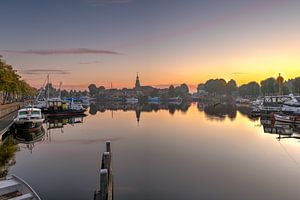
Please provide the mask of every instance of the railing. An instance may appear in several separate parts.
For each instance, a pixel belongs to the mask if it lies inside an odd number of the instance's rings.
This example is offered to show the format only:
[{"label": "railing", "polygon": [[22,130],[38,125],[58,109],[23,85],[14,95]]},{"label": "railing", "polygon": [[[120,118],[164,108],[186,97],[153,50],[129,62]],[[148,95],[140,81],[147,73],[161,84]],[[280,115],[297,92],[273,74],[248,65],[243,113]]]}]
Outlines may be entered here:
[{"label": "railing", "polygon": [[94,194],[94,200],[113,200],[113,178],[112,163],[112,159],[111,146],[110,141],[106,141],[106,153],[105,151],[102,155],[102,160],[100,174],[100,190],[96,190]]}]

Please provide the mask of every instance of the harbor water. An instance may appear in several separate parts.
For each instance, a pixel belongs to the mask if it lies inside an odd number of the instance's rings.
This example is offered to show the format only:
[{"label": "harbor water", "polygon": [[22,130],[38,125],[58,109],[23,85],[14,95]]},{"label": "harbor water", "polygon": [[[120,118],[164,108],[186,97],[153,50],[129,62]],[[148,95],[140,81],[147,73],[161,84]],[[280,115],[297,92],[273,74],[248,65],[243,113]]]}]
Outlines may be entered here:
[{"label": "harbor water", "polygon": [[[165,199],[180,200],[184,199],[195,200],[203,199],[210,200],[220,199],[224,200],[253,199],[292,200],[300,198],[300,143],[297,137],[267,133],[274,131],[268,124],[264,125],[259,118],[252,118],[245,114],[244,110],[229,106],[225,108],[204,108],[199,104],[195,103],[182,109],[173,108],[165,109],[138,110],[118,109],[97,109],[89,110],[86,117],[81,117],[69,119],[57,119],[43,124],[44,132],[30,142],[18,141],[18,149],[14,158],[15,162],[9,169],[9,173],[15,174],[27,181],[43,199],[56,200],[60,199],[85,200],[93,199],[94,190],[99,187],[101,154],[105,149],[105,141],[110,140],[112,145],[114,182],[114,200],[144,200]],[[279,126],[282,130],[291,131],[296,135],[297,127]]]}]

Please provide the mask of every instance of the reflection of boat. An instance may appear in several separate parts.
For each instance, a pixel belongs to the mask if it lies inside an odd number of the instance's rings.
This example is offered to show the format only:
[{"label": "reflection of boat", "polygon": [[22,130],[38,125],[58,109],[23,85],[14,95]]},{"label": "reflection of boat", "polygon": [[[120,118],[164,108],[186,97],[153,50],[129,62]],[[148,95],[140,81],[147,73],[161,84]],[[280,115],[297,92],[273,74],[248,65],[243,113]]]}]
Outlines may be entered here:
[{"label": "reflection of boat", "polygon": [[31,187],[31,186],[22,179],[14,175],[7,175],[6,178],[0,181],[0,199],[7,200],[11,199],[12,200],[39,200],[41,199],[38,195]]},{"label": "reflection of boat", "polygon": [[291,123],[296,124],[300,124],[300,116],[287,115],[275,114],[274,113],[275,120],[280,122]]},{"label": "reflection of boat", "polygon": [[47,127],[48,131],[50,129],[54,129],[63,128],[65,124],[66,125],[68,124],[75,125],[73,124],[83,123],[83,118],[87,116],[85,115],[79,115],[75,116],[63,117],[48,118],[46,119]]},{"label": "reflection of boat", "polygon": [[18,111],[18,115],[17,116],[14,120],[14,124],[15,124],[17,129],[20,130],[35,131],[33,130],[39,129],[42,124],[44,120],[41,113],[41,109],[35,108],[23,108]]},{"label": "reflection of boat", "polygon": [[276,124],[272,125],[263,125],[264,132],[267,133],[285,135],[292,135],[293,133],[294,132],[292,127],[286,124],[285,125],[283,124]]},{"label": "reflection of boat", "polygon": [[126,98],[126,103],[130,103],[134,104],[138,103],[138,99],[133,97],[129,98]]},{"label": "reflection of boat", "polygon": [[45,131],[43,127],[43,126],[40,127],[42,128],[36,131],[28,132],[23,132],[14,134],[14,139],[19,143],[29,144],[37,142],[42,140],[45,135]]}]

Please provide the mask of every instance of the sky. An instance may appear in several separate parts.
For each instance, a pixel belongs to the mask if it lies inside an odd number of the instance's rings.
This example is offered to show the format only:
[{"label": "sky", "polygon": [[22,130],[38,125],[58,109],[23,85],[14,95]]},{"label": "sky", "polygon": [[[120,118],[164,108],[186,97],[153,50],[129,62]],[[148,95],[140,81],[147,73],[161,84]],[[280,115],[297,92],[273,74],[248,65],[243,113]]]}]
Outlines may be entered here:
[{"label": "sky", "polygon": [[135,78],[138,71],[142,85],[165,86],[172,84],[186,83],[192,86],[212,78],[235,79],[239,85],[253,80],[259,81],[271,76],[276,77],[280,72],[286,80],[300,75],[300,1],[296,0],[196,0],[1,0],[0,25],[0,53],[8,63],[12,65],[22,75],[23,79],[36,87],[41,87],[48,73],[53,84],[57,85],[62,82],[65,89],[86,89],[90,83],[107,87],[113,86],[118,88],[134,86]]}]

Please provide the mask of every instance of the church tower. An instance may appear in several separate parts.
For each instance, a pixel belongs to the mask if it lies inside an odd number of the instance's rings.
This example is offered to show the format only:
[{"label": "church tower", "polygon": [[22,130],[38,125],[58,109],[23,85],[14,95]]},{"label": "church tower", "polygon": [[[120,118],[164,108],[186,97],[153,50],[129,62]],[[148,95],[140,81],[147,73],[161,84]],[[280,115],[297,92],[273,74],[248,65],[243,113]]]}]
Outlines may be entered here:
[{"label": "church tower", "polygon": [[139,77],[137,73],[135,85],[135,89],[139,89],[141,87]]}]

